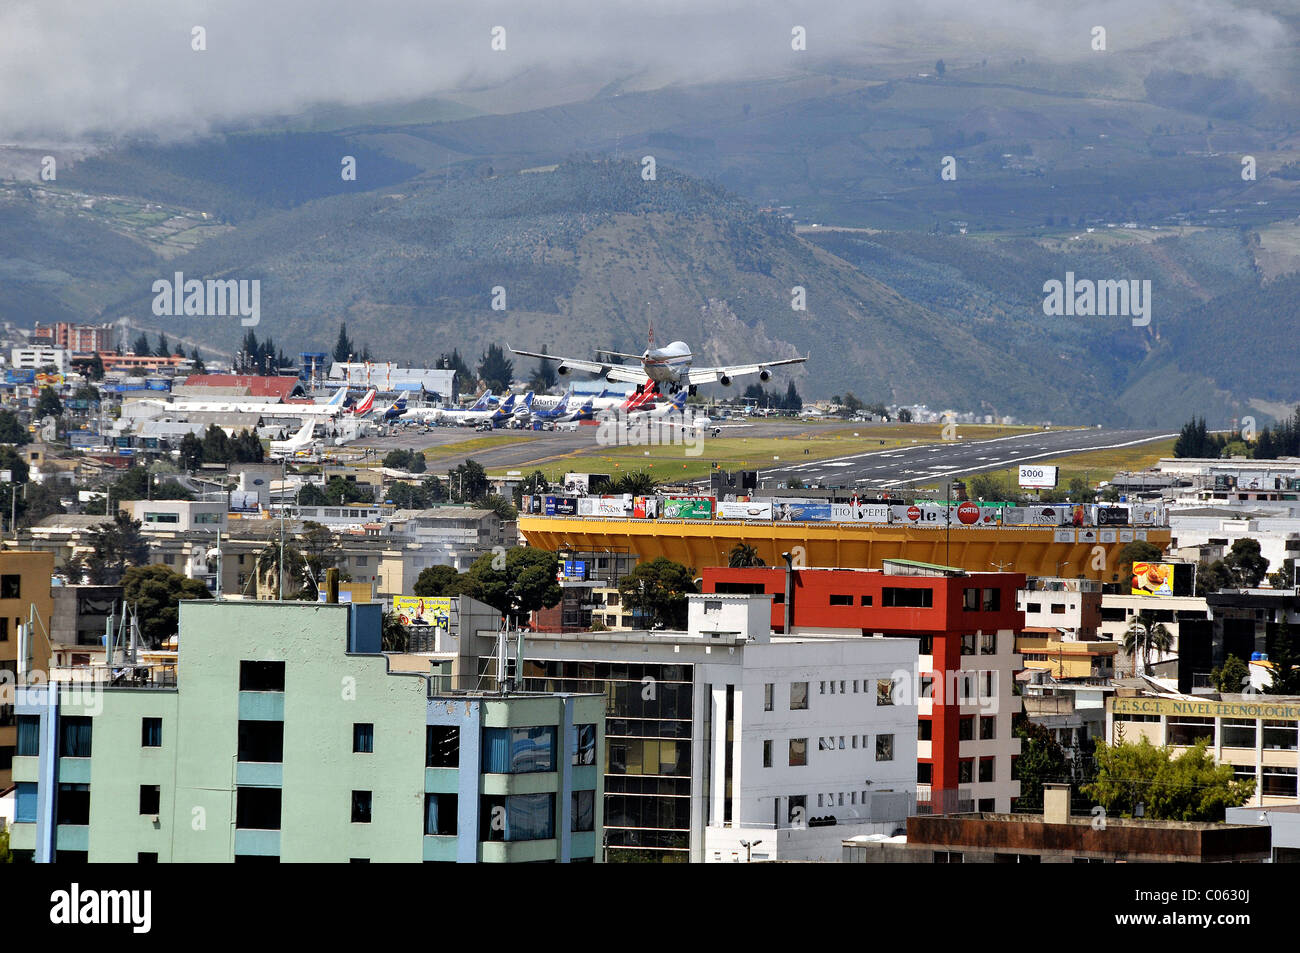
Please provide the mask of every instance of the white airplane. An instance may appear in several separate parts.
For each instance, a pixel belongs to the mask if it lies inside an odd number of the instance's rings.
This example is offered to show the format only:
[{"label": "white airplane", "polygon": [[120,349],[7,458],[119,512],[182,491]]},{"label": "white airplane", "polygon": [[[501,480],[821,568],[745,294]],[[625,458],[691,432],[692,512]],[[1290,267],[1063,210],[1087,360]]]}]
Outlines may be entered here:
[{"label": "white airplane", "polygon": [[440,422],[462,426],[471,426],[486,422],[493,423],[509,419],[513,412],[515,396],[510,393],[500,404],[494,407],[484,402],[484,397],[473,408],[466,410],[440,409],[436,411],[434,419]]},{"label": "white airplane", "polygon": [[313,435],[316,421],[308,418],[297,433],[284,440],[271,440],[270,445],[270,454],[273,458],[292,457],[301,452],[310,452],[317,442]]},{"label": "white airplane", "polygon": [[611,382],[618,381],[636,383],[643,386],[643,377],[657,384],[666,384],[673,394],[686,385],[692,392],[698,384],[717,382],[729,387],[735,377],[757,374],[764,383],[771,377],[771,367],[806,362],[806,357],[783,359],[743,365],[692,368],[693,355],[688,345],[681,341],[675,341],[663,347],[655,347],[653,328],[648,333],[647,349],[640,355],[604,352],[615,357],[628,358],[641,362],[640,370],[630,365],[569,358],[542,353],[516,350],[506,345],[516,355],[560,362],[557,371],[562,377],[577,369],[599,375]]},{"label": "white airplane", "polygon": [[328,401],[301,403],[280,402],[273,398],[255,399],[218,399],[208,400],[192,398],[178,398],[171,400],[142,399],[140,403],[157,406],[169,412],[200,412],[204,411],[230,413],[257,413],[275,417],[334,417],[346,411],[343,405],[348,389],[343,385]]}]

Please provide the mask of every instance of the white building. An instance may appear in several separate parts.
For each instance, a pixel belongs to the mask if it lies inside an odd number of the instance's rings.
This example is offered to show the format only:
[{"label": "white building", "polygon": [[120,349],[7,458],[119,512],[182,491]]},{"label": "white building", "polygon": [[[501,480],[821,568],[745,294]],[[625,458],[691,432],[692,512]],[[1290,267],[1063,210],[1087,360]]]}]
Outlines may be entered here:
[{"label": "white building", "polygon": [[53,365],[60,374],[64,372],[70,360],[69,352],[63,349],[45,346],[15,348],[11,349],[12,368],[17,369],[28,369],[39,370],[46,366]]}]

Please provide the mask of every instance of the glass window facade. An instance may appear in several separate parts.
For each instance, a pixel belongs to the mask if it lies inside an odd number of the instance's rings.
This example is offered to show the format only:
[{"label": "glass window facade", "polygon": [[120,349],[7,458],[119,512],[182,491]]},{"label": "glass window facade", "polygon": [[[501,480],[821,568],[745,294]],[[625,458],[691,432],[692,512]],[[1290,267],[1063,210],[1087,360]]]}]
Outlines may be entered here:
[{"label": "glass window facade", "polygon": [[92,753],[92,718],[83,716],[68,716],[59,719],[59,757],[74,758],[90,758]]},{"label": "glass window facade", "polygon": [[556,738],[557,730],[555,726],[531,726],[510,728],[483,728],[482,763],[481,768],[484,773],[514,774],[556,771]]},{"label": "glass window facade", "polygon": [[[619,853],[648,860],[686,861],[689,848],[694,670],[692,665],[645,663],[546,660],[524,661],[525,690],[533,691],[588,693],[604,694],[606,701],[606,737],[604,823],[606,841],[612,856]],[[494,672],[494,660],[483,660],[483,672]]]},{"label": "glass window facade", "polygon": [[482,795],[480,815],[480,840],[512,842],[548,839],[555,837],[555,795],[551,793],[522,795]]},{"label": "glass window facade", "polygon": [[17,719],[17,735],[16,756],[23,757],[35,757],[39,755],[39,716],[19,715]]},{"label": "glass window facade", "polygon": [[435,768],[449,767],[454,768],[459,766],[459,730],[458,726],[430,725],[426,728],[426,767]]}]

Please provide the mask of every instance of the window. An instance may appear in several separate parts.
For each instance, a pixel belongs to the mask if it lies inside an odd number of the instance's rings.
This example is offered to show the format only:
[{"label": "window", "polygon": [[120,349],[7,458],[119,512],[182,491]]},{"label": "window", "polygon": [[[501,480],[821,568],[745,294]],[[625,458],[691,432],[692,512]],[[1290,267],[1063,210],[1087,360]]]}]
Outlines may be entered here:
[{"label": "window", "polygon": [[35,757],[39,755],[39,716],[29,715],[18,715],[17,720],[17,735],[16,756],[23,757]]},{"label": "window", "polygon": [[978,780],[981,782],[990,782],[994,781],[995,758],[981,758],[979,764]]},{"label": "window", "polygon": [[1297,792],[1297,769],[1293,767],[1286,767],[1266,765],[1263,768],[1263,781],[1261,793],[1266,796],[1284,797],[1295,799]]},{"label": "window", "polygon": [[237,761],[242,762],[267,763],[279,763],[283,761],[283,744],[284,722],[278,721],[239,720],[238,725],[238,746]]},{"label": "window", "polygon": [[933,656],[933,634],[924,634],[918,637],[919,644],[918,651],[918,655]]},{"label": "window", "polygon": [[89,825],[90,789],[89,784],[72,784],[64,783],[58,785],[56,800],[56,825]]},{"label": "window", "polygon": [[59,719],[59,758],[90,758],[92,751],[92,718],[83,716],[70,716]]},{"label": "window", "polygon": [[952,864],[963,863],[963,854],[959,852],[949,851],[934,851],[934,863],[939,864]]},{"label": "window", "polygon": [[974,739],[974,716],[959,717],[958,728],[958,741],[969,741]]},{"label": "window", "polygon": [[861,598],[860,604],[865,607],[869,607],[873,605],[873,595],[862,595]]},{"label": "window", "polygon": [[822,680],[819,684],[819,694],[826,694],[826,682]]},{"label": "window", "polygon": [[894,700],[893,694],[894,688],[894,684],[892,679],[877,679],[876,703],[880,706],[894,705]]},{"label": "window", "polygon": [[0,576],[0,599],[17,599],[21,598],[21,575],[17,574],[4,574]]},{"label": "window", "polygon": [[1065,614],[1066,610],[1066,605],[1062,603],[1050,603],[1050,614]]},{"label": "window", "polygon": [[1199,718],[1179,715],[1176,721],[1170,720],[1167,725],[1166,734],[1166,743],[1171,746],[1190,746],[1195,744],[1198,739],[1207,738],[1213,743],[1215,730],[1213,718]]},{"label": "window", "polygon": [[832,606],[852,606],[854,602],[853,596],[848,594],[831,594],[829,597],[829,604]]},{"label": "window", "polygon": [[160,747],[162,743],[162,719],[155,717],[142,717],[141,747]]},{"label": "window", "polygon": [[773,711],[774,699],[774,683],[766,683],[764,687],[764,711]]},{"label": "window", "polygon": [[139,814],[144,815],[156,815],[160,813],[160,785],[141,785],[139,789]]},{"label": "window", "polygon": [[980,590],[977,588],[967,588],[963,590],[963,611],[978,611]]},{"label": "window", "polygon": [[425,835],[442,836],[456,836],[458,829],[457,821],[458,815],[458,796],[454,794],[425,794]]},{"label": "window", "polygon": [[993,740],[996,736],[996,717],[992,716],[981,716],[979,719],[979,734],[980,740]]},{"label": "window", "polygon": [[153,512],[146,511],[144,514],[143,522],[147,524],[177,524],[180,522],[179,513]]},{"label": "window", "polygon": [[281,823],[281,811],[282,793],[280,788],[265,788],[241,786],[237,788],[236,807],[236,829],[279,830]]},{"label": "window", "polygon": [[483,728],[483,745],[481,769],[486,773],[502,773],[507,774],[549,772],[556,771],[556,730],[554,726],[535,726],[537,727]]},{"label": "window", "polygon": [[259,661],[241,660],[239,690],[244,691],[281,692],[285,691],[285,663],[281,661]]},{"label": "window", "polygon": [[584,790],[571,792],[571,832],[589,832],[594,831],[595,804],[595,790]]},{"label": "window", "polygon": [[353,753],[374,753],[374,728],[373,723],[353,723]]},{"label": "window", "polygon": [[975,655],[975,634],[965,634],[961,636],[961,646],[960,653],[962,656]]},{"label": "window", "polygon": [[1264,720],[1263,725],[1263,748],[1268,749],[1295,750],[1297,746],[1297,726],[1295,722]]},{"label": "window", "polygon": [[806,766],[807,762],[807,738],[789,740],[789,766]]},{"label": "window", "polygon": [[982,633],[979,638],[979,654],[984,655],[995,655],[997,650],[996,647],[997,638],[996,633]]},{"label": "window", "polygon": [[983,591],[982,610],[986,612],[998,611],[1000,608],[1000,590],[996,588],[985,588]]},{"label": "window", "polygon": [[578,766],[595,764],[597,733],[597,724],[580,724],[573,727],[574,738],[572,739],[573,749],[571,763]]},{"label": "window", "polygon": [[790,688],[790,710],[808,710],[808,682],[792,682]]},{"label": "window", "polygon": [[933,698],[933,691],[934,679],[932,675],[922,675],[920,678],[920,698],[926,699]]},{"label": "window", "polygon": [[459,766],[459,730],[458,726],[430,725],[426,727],[426,767],[435,768],[449,767],[454,768]]},{"label": "window", "polygon": [[486,795],[481,798],[480,821],[480,839],[484,841],[512,842],[549,839],[554,837],[555,815],[555,794],[528,794],[524,795]]},{"label": "window", "polygon": [[918,762],[917,769],[917,784],[931,784],[933,775],[933,766],[931,762]]},{"label": "window", "polygon": [[355,565],[358,567],[366,567],[368,564],[368,556],[356,556],[355,559]]},{"label": "window", "polygon": [[[1025,602],[1025,613],[1041,613],[1041,602]],[[1121,614],[1119,618],[1122,619],[1123,615]]]},{"label": "window", "polygon": [[218,524],[221,522],[221,514],[217,513],[196,513],[193,518],[193,523],[197,525]]},{"label": "window", "polygon": [[958,763],[958,784],[967,784],[972,783],[974,774],[974,766],[973,759],[961,759]]},{"label": "window", "polygon": [[158,863],[158,852],[137,852],[137,863],[143,864],[148,863],[154,864]]},{"label": "window", "polygon": [[33,782],[18,782],[15,786],[15,823],[35,823],[37,819],[37,801],[38,785]]},{"label": "window", "polygon": [[933,606],[933,590],[928,588],[883,587],[882,592],[882,607],[929,608]]},{"label": "window", "polygon": [[763,767],[768,768],[772,767],[773,748],[773,744],[771,740],[763,740]]},{"label": "window", "polygon": [[932,720],[928,718],[918,719],[918,741],[932,741]]},{"label": "window", "polygon": [[8,617],[0,617],[0,641],[8,641],[9,637],[9,622]]},{"label": "window", "polygon": [[1249,748],[1253,749],[1256,745],[1256,719],[1239,719],[1223,718],[1221,725],[1221,735],[1220,744],[1224,747]]},{"label": "window", "polygon": [[894,753],[894,738],[893,734],[879,734],[876,740],[876,761],[881,762],[892,761]]},{"label": "window", "polygon": [[787,823],[794,825],[798,825],[803,824],[806,820],[806,795],[791,795],[788,799]]},{"label": "window", "polygon": [[372,818],[372,792],[353,790],[351,794],[351,823],[370,823]]}]

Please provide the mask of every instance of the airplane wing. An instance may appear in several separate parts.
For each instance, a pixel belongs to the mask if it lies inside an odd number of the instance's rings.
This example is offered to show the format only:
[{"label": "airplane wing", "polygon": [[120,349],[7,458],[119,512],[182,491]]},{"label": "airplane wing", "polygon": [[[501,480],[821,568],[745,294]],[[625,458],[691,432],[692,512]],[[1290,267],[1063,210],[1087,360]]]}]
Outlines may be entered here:
[{"label": "airplane wing", "polygon": [[688,373],[688,382],[692,385],[717,382],[723,376],[733,378],[750,375],[758,374],[765,368],[802,363],[806,361],[807,357],[782,359],[749,364],[718,367],[696,368],[690,369]]},{"label": "airplane wing", "polygon": [[569,368],[603,376],[608,380],[633,383],[642,383],[645,378],[644,369],[639,366],[613,364],[590,360],[570,358],[564,356],[517,350],[507,344],[507,347],[514,355],[554,361],[562,364]]}]

